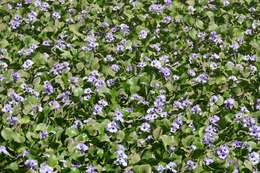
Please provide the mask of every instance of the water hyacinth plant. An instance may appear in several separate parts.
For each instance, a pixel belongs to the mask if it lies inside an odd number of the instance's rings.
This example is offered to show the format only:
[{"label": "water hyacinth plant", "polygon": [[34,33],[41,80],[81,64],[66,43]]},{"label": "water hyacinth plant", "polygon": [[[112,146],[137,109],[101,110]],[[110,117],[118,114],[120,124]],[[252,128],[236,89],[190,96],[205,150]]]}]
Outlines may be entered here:
[{"label": "water hyacinth plant", "polygon": [[260,25],[259,17],[260,11],[259,1],[252,0],[112,0],[0,0],[0,173],[23,173],[27,172],[54,173],[175,173],[191,172],[196,173],[256,173],[260,171]]}]

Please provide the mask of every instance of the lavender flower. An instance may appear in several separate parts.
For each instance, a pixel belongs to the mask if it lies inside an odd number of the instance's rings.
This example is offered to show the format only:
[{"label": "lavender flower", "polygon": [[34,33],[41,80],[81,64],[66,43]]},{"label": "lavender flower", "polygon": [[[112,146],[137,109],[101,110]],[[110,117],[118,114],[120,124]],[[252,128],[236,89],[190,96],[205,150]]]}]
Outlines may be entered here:
[{"label": "lavender flower", "polygon": [[85,153],[88,149],[88,146],[83,143],[79,143],[78,145],[77,143],[76,149],[80,151],[81,154]]},{"label": "lavender flower", "polygon": [[171,73],[170,69],[166,67],[160,69],[160,73],[162,74],[165,79],[169,77]]},{"label": "lavender flower", "polygon": [[13,116],[9,116],[7,119],[8,124],[13,125],[14,125],[18,122],[18,118]]},{"label": "lavender flower", "polygon": [[180,128],[183,124],[182,118],[180,117],[179,117],[175,119],[172,124],[171,127],[170,131],[173,133],[175,133],[179,128],[180,130]]},{"label": "lavender flower", "polygon": [[53,75],[58,75],[66,72],[70,70],[69,63],[68,62],[64,62],[62,63],[58,63],[53,66],[51,70],[51,73],[55,74]]},{"label": "lavender flower", "polygon": [[142,123],[140,127],[140,130],[144,132],[150,132],[151,128],[150,130],[150,124],[146,122],[144,123]]},{"label": "lavender flower", "polygon": [[186,163],[188,169],[191,170],[195,169],[197,167],[196,163],[191,160],[188,160]]},{"label": "lavender flower", "polygon": [[0,154],[3,154],[1,153],[8,155],[9,154],[5,146],[0,146]]},{"label": "lavender flower", "polygon": [[26,60],[22,66],[25,70],[27,70],[31,68],[34,63],[32,63],[34,62],[30,60]]},{"label": "lavender flower", "polygon": [[2,107],[2,112],[8,113],[12,113],[13,111],[12,105],[10,104],[5,104],[3,108]]},{"label": "lavender flower", "polygon": [[215,125],[220,119],[219,116],[215,115],[213,115],[213,116],[209,118],[209,122]]},{"label": "lavender flower", "polygon": [[13,72],[11,75],[14,81],[18,81],[20,78],[20,76],[18,72]]},{"label": "lavender flower", "polygon": [[98,173],[95,168],[95,167],[92,166],[92,165],[88,165],[90,166],[87,166],[85,173]]},{"label": "lavender flower", "polygon": [[59,13],[60,12],[54,12],[53,11],[52,16],[54,20],[62,18],[61,17]]},{"label": "lavender flower", "polygon": [[146,38],[148,34],[149,33],[145,30],[141,30],[138,35],[139,39],[141,39],[141,40]]},{"label": "lavender flower", "polygon": [[258,153],[256,152],[251,152],[248,156],[249,161],[253,164],[251,165],[257,165],[260,161],[260,157]]},{"label": "lavender flower", "polygon": [[48,135],[48,132],[46,131],[41,131],[39,135],[39,136],[41,140],[45,139]]},{"label": "lavender flower", "polygon": [[26,160],[24,164],[26,164],[24,165],[30,169],[36,169],[36,168],[38,164],[36,160]]},{"label": "lavender flower", "polygon": [[120,26],[120,31],[125,35],[127,35],[128,34],[130,30],[129,31],[129,26],[125,24],[120,24],[119,28]]},{"label": "lavender flower", "polygon": [[125,167],[127,166],[127,160],[128,156],[126,155],[124,151],[125,149],[121,144],[120,146],[119,144],[118,149],[116,152],[117,160],[116,158],[116,163],[119,165],[121,165]]},{"label": "lavender flower", "polygon": [[116,133],[118,131],[117,126],[118,125],[114,122],[111,122],[107,124],[106,129],[108,132],[112,133]]},{"label": "lavender flower", "polygon": [[115,39],[115,38],[112,32],[108,32],[110,33],[107,33],[105,37],[107,42],[110,43],[114,41]]},{"label": "lavender flower", "polygon": [[41,164],[40,171],[39,169],[40,173],[52,173],[53,172],[53,168],[49,166],[46,164]]},{"label": "lavender flower", "polygon": [[228,156],[229,152],[228,146],[226,145],[221,145],[217,150],[216,152],[219,158],[223,160]]},{"label": "lavender flower", "polygon": [[223,102],[225,103],[224,104],[226,108],[231,109],[233,108],[235,101],[233,98],[229,98]]},{"label": "lavender flower", "polygon": [[119,65],[115,64],[114,63],[111,67],[112,71],[117,72],[121,69],[120,68]]},{"label": "lavender flower", "polygon": [[259,140],[260,138],[260,126],[254,125],[252,125],[249,129],[249,135]]},{"label": "lavender flower", "polygon": [[20,16],[19,15],[15,15],[15,17],[14,18],[10,20],[9,24],[11,28],[11,29],[15,30],[16,29],[20,26],[21,22],[20,21]]},{"label": "lavender flower", "polygon": [[89,51],[93,50],[98,46],[98,42],[97,44],[95,36],[93,33],[89,33],[87,37],[87,45],[86,50]]},{"label": "lavender flower", "polygon": [[51,109],[58,110],[56,109],[60,109],[60,104],[55,100],[49,102],[49,107],[50,105]]},{"label": "lavender flower", "polygon": [[54,91],[54,89],[52,85],[51,85],[49,81],[44,81],[44,87],[43,85],[44,91],[44,93],[48,94],[46,95],[51,95]]},{"label": "lavender flower", "polygon": [[163,5],[159,4],[153,4],[149,6],[149,11],[151,12],[158,13],[156,14],[162,13],[165,7]]},{"label": "lavender flower", "polygon": [[191,110],[193,114],[200,114],[202,110],[201,109],[199,105],[196,105],[192,107]]},{"label": "lavender flower", "polygon": [[203,161],[206,166],[207,166],[214,162],[214,160],[210,158],[205,158],[204,161]]}]

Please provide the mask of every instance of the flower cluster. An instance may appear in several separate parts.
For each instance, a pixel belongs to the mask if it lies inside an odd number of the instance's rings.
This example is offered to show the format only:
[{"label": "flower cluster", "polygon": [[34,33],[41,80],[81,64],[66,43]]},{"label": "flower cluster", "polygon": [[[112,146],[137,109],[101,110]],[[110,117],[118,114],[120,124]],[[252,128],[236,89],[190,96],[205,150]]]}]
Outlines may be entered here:
[{"label": "flower cluster", "polygon": [[107,172],[119,173],[186,172],[232,172],[255,173],[260,171],[260,65],[260,39],[259,1],[253,0],[240,1],[230,0],[130,0],[126,1],[106,0],[4,0],[0,1],[0,157],[0,172],[31,172],[50,173],[59,172],[63,173],[74,172],[98,173]]}]

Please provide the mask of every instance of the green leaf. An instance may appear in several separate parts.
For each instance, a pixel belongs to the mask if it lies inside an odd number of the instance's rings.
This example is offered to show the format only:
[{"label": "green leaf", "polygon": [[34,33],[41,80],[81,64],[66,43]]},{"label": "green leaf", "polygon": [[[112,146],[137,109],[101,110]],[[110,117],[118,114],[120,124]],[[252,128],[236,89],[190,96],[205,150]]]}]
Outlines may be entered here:
[{"label": "green leaf", "polygon": [[5,39],[4,39],[0,41],[0,47],[3,48],[7,47],[9,44],[9,42]]},{"label": "green leaf", "polygon": [[38,52],[37,53],[35,56],[34,55],[32,59],[34,60],[32,61],[39,65],[42,65],[46,63],[47,61],[45,59],[43,54]]},{"label": "green leaf", "polygon": [[152,169],[150,165],[146,164],[144,165],[137,165],[133,167],[134,173],[152,173]]},{"label": "green leaf", "polygon": [[24,143],[26,139],[25,138],[24,136],[18,133],[14,133],[13,136],[13,140],[18,143]]},{"label": "green leaf", "polygon": [[139,162],[140,160],[140,155],[136,153],[134,153],[130,155],[129,158],[129,164],[132,165],[133,165]]},{"label": "green leaf", "polygon": [[11,163],[4,168],[7,169],[11,169],[13,171],[17,171],[19,168],[17,162],[13,162]]},{"label": "green leaf", "polygon": [[78,87],[79,88],[75,88],[73,92],[73,95],[76,97],[80,97],[83,93],[84,92],[82,88]]},{"label": "green leaf", "polygon": [[200,29],[204,29],[204,24],[201,20],[197,19],[199,20],[196,20],[196,26]]},{"label": "green leaf", "polygon": [[90,136],[97,136],[99,134],[98,125],[97,124],[93,124],[91,125],[86,127],[87,130]]},{"label": "green leaf", "polygon": [[19,122],[22,124],[28,124],[30,121],[30,117],[29,116],[25,116],[21,118]]},{"label": "green leaf", "polygon": [[117,138],[118,142],[122,142],[124,140],[125,136],[125,135],[124,131],[121,130],[117,132]]},{"label": "green leaf", "polygon": [[71,128],[71,127],[65,130],[67,131],[64,133],[70,137],[73,137],[77,135],[78,134],[78,130],[74,128]]},{"label": "green leaf", "polygon": [[211,31],[217,31],[215,30],[219,27],[214,23],[216,22],[210,22],[209,25],[208,30]]},{"label": "green leaf", "polygon": [[162,135],[163,131],[160,127],[157,127],[157,128],[153,130],[153,136],[156,140],[157,139]]},{"label": "green leaf", "polygon": [[6,140],[12,140],[13,133],[14,133],[12,129],[10,128],[6,128],[1,131],[1,136]]},{"label": "green leaf", "polygon": [[52,167],[54,167],[58,164],[58,160],[56,156],[55,155],[51,155],[48,159],[48,165]]},{"label": "green leaf", "polygon": [[79,32],[79,28],[82,26],[79,24],[71,24],[73,25],[69,25],[69,30],[75,34],[76,35],[82,38],[84,38],[84,35]]},{"label": "green leaf", "polygon": [[142,156],[142,160],[149,160],[156,159],[155,155],[154,155],[153,151],[145,151]]},{"label": "green leaf", "polygon": [[169,146],[175,144],[175,141],[173,136],[163,135],[162,134],[161,139],[165,148],[165,150],[167,150],[167,146]]},{"label": "green leaf", "polygon": [[251,162],[247,160],[245,160],[244,163],[245,167],[251,171],[252,171],[253,168]]}]

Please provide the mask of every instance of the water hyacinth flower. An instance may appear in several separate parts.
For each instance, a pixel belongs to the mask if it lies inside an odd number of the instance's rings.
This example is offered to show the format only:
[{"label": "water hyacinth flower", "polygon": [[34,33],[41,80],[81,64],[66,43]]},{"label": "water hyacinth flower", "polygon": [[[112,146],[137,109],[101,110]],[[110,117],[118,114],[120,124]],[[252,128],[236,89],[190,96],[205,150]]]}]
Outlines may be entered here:
[{"label": "water hyacinth flower", "polygon": [[70,70],[69,63],[67,62],[61,62],[63,63],[58,63],[53,66],[51,70],[51,73],[55,74],[53,75],[58,75],[66,72]]},{"label": "water hyacinth flower", "polygon": [[249,135],[257,139],[258,141],[260,138],[260,126],[256,125],[251,125],[253,126],[249,127]]},{"label": "water hyacinth flower", "polygon": [[0,146],[0,154],[3,154],[1,153],[8,155],[9,154],[5,146]]},{"label": "water hyacinth flower", "polygon": [[235,100],[232,98],[228,98],[228,99],[224,101],[224,104],[226,108],[231,109],[234,107]]},{"label": "water hyacinth flower", "polygon": [[33,22],[37,20],[37,13],[33,11],[32,10],[29,14],[28,12],[26,19],[25,18],[26,23],[28,23]]},{"label": "water hyacinth flower", "polygon": [[214,162],[214,160],[210,158],[205,158],[203,162],[203,163],[207,166]]},{"label": "water hyacinth flower", "polygon": [[49,107],[50,105],[51,109],[57,110],[60,109],[61,106],[60,105],[56,100],[53,100],[49,102]]},{"label": "water hyacinth flower", "polygon": [[38,162],[36,160],[32,160],[28,159],[30,160],[26,160],[24,163],[27,168],[32,169],[36,169],[38,165]]},{"label": "water hyacinth flower", "polygon": [[244,145],[243,144],[241,141],[233,141],[232,143],[232,147],[236,148],[240,148]]},{"label": "water hyacinth flower", "polygon": [[112,64],[111,69],[113,70],[111,71],[118,72],[120,70],[120,66],[117,64]]},{"label": "water hyacinth flower", "polygon": [[24,69],[25,70],[29,70],[32,66],[34,64],[33,61],[32,61],[28,59],[29,60],[26,60],[22,66]]},{"label": "water hyacinth flower", "polygon": [[20,78],[20,74],[17,72],[13,72],[11,75],[14,81],[18,81]]},{"label": "water hyacinth flower", "polygon": [[139,39],[143,40],[144,39],[147,37],[148,33],[146,30],[141,30],[138,35]]},{"label": "water hyacinth flower", "polygon": [[54,20],[62,18],[61,17],[59,13],[60,12],[53,12],[52,15],[52,17]]},{"label": "water hyacinth flower", "polygon": [[42,164],[41,164],[39,172],[42,173],[53,173],[53,171],[54,169],[46,164],[44,163]]},{"label": "water hyacinth flower", "polygon": [[89,51],[94,50],[98,45],[97,41],[96,43],[96,38],[94,34],[95,33],[89,33],[87,37],[86,50]]},{"label": "water hyacinth flower", "polygon": [[229,153],[229,149],[227,145],[223,144],[225,145],[222,145],[218,148],[216,152],[219,158],[223,160],[227,157]]},{"label": "water hyacinth flower", "polygon": [[150,132],[150,124],[146,122],[144,123],[142,123],[140,127],[140,130],[144,132]]},{"label": "water hyacinth flower", "polygon": [[115,38],[112,32],[108,32],[105,37],[106,41],[109,43],[113,42],[115,39]]},{"label": "water hyacinth flower", "polygon": [[114,122],[109,122],[106,127],[106,130],[111,133],[116,133],[118,131],[117,124]]},{"label": "water hyacinth flower", "polygon": [[114,112],[114,119],[117,121],[124,122],[123,115],[123,113],[121,111],[117,110]]},{"label": "water hyacinth flower", "polygon": [[48,135],[48,132],[46,131],[41,131],[39,135],[39,136],[41,140],[45,139]]},{"label": "water hyacinth flower", "polygon": [[20,102],[24,101],[24,97],[21,96],[14,91],[11,91],[10,93],[9,91],[7,95],[12,99],[12,101],[16,102]]},{"label": "water hyacinth flower", "polygon": [[191,160],[188,160],[186,163],[186,165],[188,169],[188,170],[192,170],[196,168],[197,166],[195,162]]},{"label": "water hyacinth flower", "polygon": [[213,116],[209,118],[209,122],[215,125],[216,125],[216,124],[220,119],[220,117],[216,115],[213,115]]},{"label": "water hyacinth flower", "polygon": [[119,28],[120,26],[120,31],[125,35],[127,35],[130,31],[130,30],[128,25],[123,23],[124,24],[120,24]]},{"label": "water hyacinth flower", "polygon": [[159,4],[153,4],[149,6],[149,11],[151,12],[158,13],[156,14],[162,13],[165,7],[163,5]]},{"label": "water hyacinth flower", "polygon": [[165,79],[169,77],[171,74],[171,70],[169,68],[165,67],[163,68],[162,69],[161,67],[160,72]]},{"label": "water hyacinth flower", "polygon": [[156,169],[159,173],[163,173],[165,171],[165,167],[162,165],[158,165],[157,167],[156,165]]},{"label": "water hyacinth flower", "polygon": [[251,152],[248,156],[249,161],[253,164],[251,165],[257,165],[260,161],[260,157],[258,153],[256,152]]},{"label": "water hyacinth flower", "polygon": [[174,168],[178,167],[176,166],[178,165],[174,162],[170,162],[166,165],[166,169],[170,170],[171,172],[176,173],[177,172]]},{"label": "water hyacinth flower", "polygon": [[116,160],[116,164],[121,165],[125,167],[127,166],[127,160],[128,156],[126,155],[124,151],[125,151],[125,150],[124,146],[120,145],[118,145],[118,150],[116,151],[116,155],[117,159]]},{"label": "water hyacinth flower", "polygon": [[2,112],[7,113],[12,113],[13,112],[13,108],[11,104],[5,104],[2,109]]},{"label": "water hyacinth flower", "polygon": [[211,125],[210,125],[206,126],[206,127],[204,131],[203,139],[203,143],[206,145],[211,145],[215,140],[217,136],[217,128]]},{"label": "water hyacinth flower", "polygon": [[21,21],[21,17],[17,14],[16,14],[13,19],[10,20],[9,24],[11,28],[11,29],[15,30],[16,29],[20,26],[21,23],[20,19]]},{"label": "water hyacinth flower", "polygon": [[15,125],[18,121],[18,118],[14,116],[9,116],[7,119],[8,124],[12,125],[11,126]]},{"label": "water hyacinth flower", "polygon": [[44,87],[43,85],[44,93],[47,93],[45,94],[50,95],[54,92],[54,88],[53,87],[50,83],[49,81],[44,81]]},{"label": "water hyacinth flower", "polygon": [[93,165],[88,165],[86,169],[85,173],[98,173],[95,168],[96,167],[91,166]]},{"label": "water hyacinth flower", "polygon": [[195,77],[196,75],[196,73],[193,69],[189,69],[187,72],[187,74],[191,77]]},{"label": "water hyacinth flower", "polygon": [[80,151],[81,154],[85,153],[88,149],[88,146],[87,145],[83,143],[79,143],[78,145],[77,143],[76,149]]},{"label": "water hyacinth flower", "polygon": [[199,105],[196,105],[191,108],[191,112],[194,114],[200,114],[202,110],[201,109]]},{"label": "water hyacinth flower", "polygon": [[173,133],[174,133],[179,129],[180,129],[183,124],[183,121],[181,117],[179,117],[175,119],[172,124],[171,127],[170,131]]},{"label": "water hyacinth flower", "polygon": [[172,4],[172,0],[164,0],[165,5],[168,6]]}]

